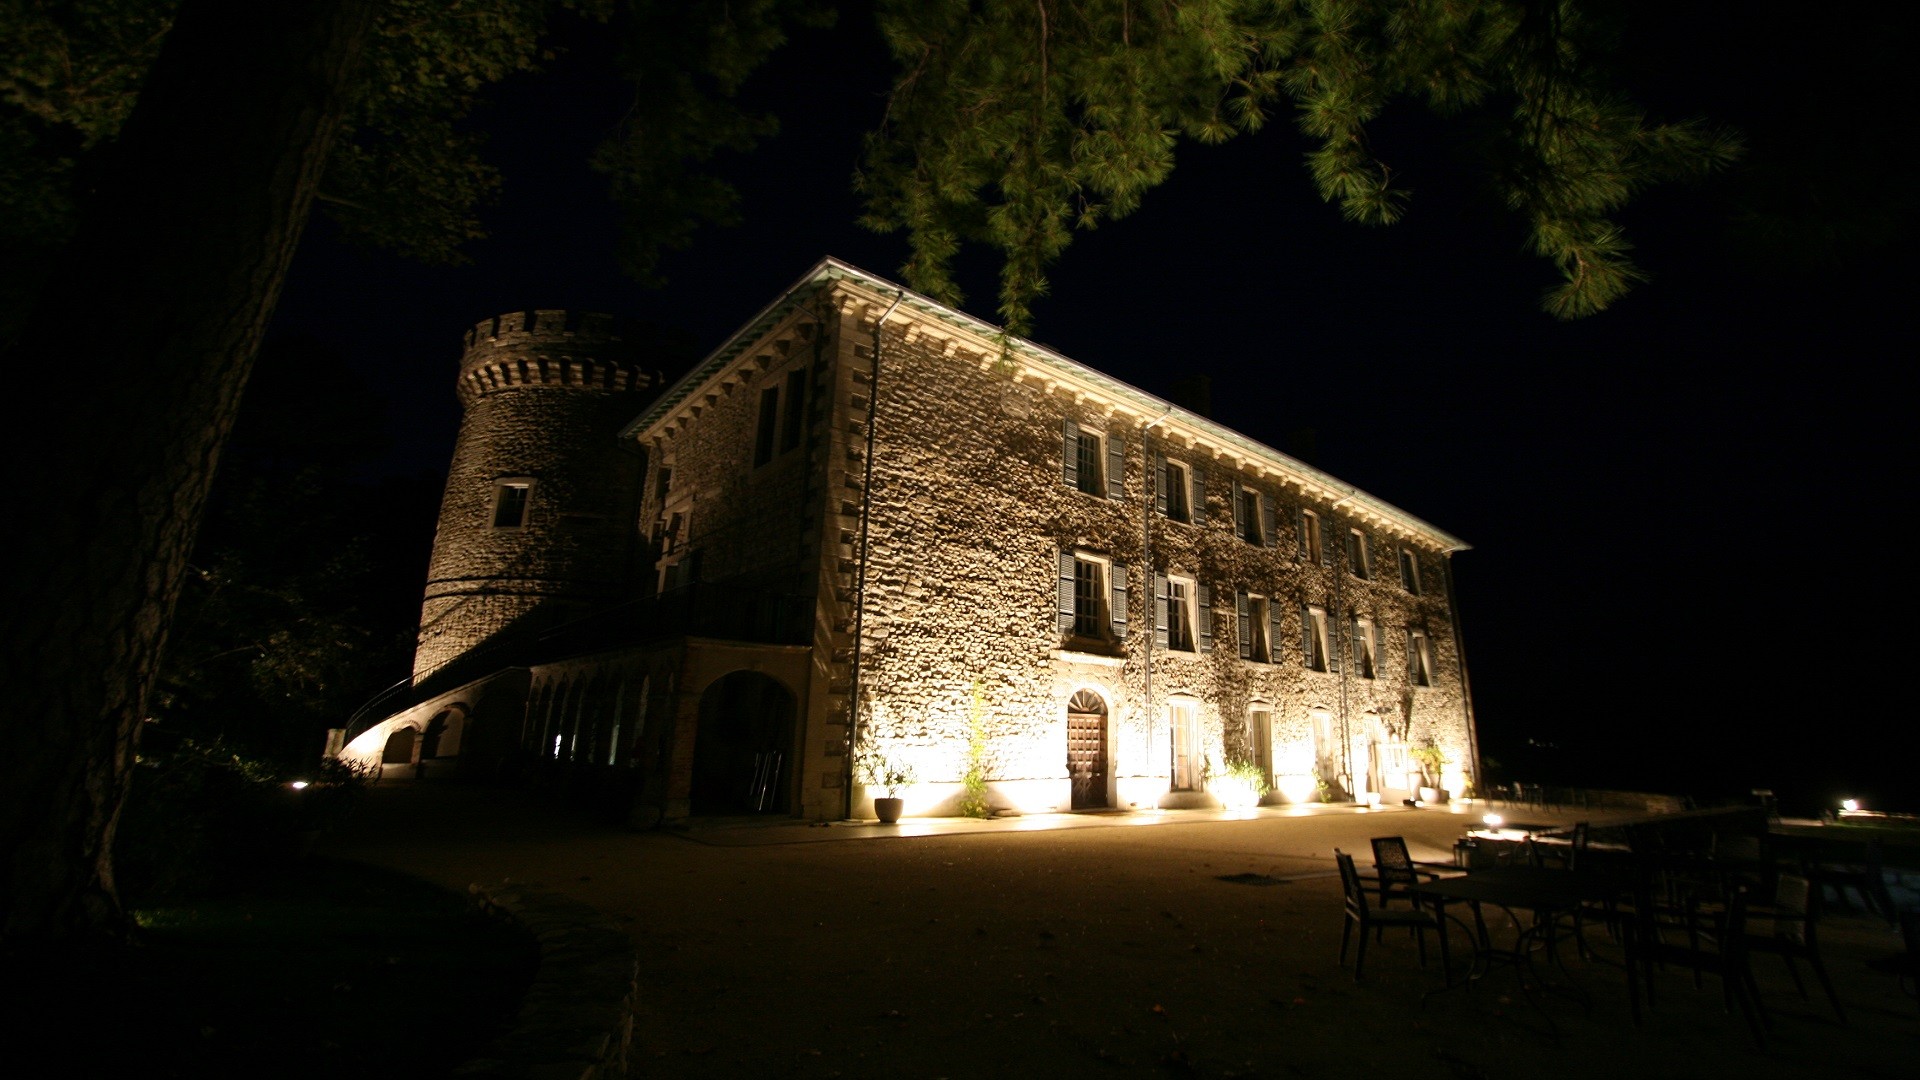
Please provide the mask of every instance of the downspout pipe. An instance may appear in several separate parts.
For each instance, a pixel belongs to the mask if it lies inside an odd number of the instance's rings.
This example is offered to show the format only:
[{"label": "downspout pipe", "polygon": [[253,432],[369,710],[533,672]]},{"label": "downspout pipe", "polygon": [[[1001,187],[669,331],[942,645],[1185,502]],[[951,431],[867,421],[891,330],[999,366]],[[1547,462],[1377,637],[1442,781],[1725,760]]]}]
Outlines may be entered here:
[{"label": "downspout pipe", "polygon": [[872,362],[869,380],[862,482],[859,539],[855,597],[854,640],[849,683],[849,732],[847,750],[844,756],[844,818],[851,819],[853,806],[854,758],[860,744],[860,735],[864,617],[869,547],[872,481],[883,326],[904,299],[904,291],[897,291],[893,302],[875,322],[872,333]]},{"label": "downspout pipe", "polygon": [[[1150,539],[1151,517],[1155,504],[1156,479],[1152,470],[1152,454],[1149,447],[1148,436],[1151,430],[1170,418],[1173,409],[1170,405],[1163,414],[1143,427],[1140,436],[1143,466],[1142,471],[1144,491],[1142,522],[1142,581],[1145,672],[1144,687],[1144,700],[1149,726],[1149,740],[1156,714],[1152,693],[1153,655],[1154,637],[1157,628],[1154,611],[1157,596],[1153,588],[1154,577]],[[1173,729],[1169,725],[1169,792],[1174,787],[1176,763]]]},{"label": "downspout pipe", "polygon": [[1473,710],[1468,669],[1464,648],[1464,639],[1455,589],[1451,551],[1443,564],[1447,600],[1461,685],[1463,717],[1465,721],[1472,768],[1471,782],[1478,797],[1484,797],[1482,765],[1477,732],[1477,724]]}]

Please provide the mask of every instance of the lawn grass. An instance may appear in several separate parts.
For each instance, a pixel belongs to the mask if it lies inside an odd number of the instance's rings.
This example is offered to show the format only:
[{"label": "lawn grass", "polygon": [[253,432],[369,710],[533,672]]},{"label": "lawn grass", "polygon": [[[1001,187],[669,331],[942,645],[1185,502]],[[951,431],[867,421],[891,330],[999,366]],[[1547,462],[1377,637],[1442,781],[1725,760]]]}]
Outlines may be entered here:
[{"label": "lawn grass", "polygon": [[243,876],[209,897],[139,910],[130,945],[62,962],[20,987],[16,971],[4,981],[23,1007],[11,1018],[48,1057],[47,1075],[183,1077],[436,1077],[481,1051],[514,1017],[538,962],[538,945],[521,928],[476,910],[464,897],[391,871],[354,863],[309,859]]}]

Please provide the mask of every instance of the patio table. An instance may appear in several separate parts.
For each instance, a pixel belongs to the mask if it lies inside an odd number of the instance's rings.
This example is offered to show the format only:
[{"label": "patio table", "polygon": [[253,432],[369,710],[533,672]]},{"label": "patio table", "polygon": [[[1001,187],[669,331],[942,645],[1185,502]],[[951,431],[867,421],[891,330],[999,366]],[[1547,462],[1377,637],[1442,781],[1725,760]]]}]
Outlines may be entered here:
[{"label": "patio table", "polygon": [[[1563,992],[1590,1005],[1588,993],[1572,980],[1558,954],[1559,916],[1576,912],[1586,903],[1614,900],[1628,890],[1616,875],[1533,867],[1497,867],[1442,880],[1422,882],[1409,888],[1421,901],[1433,903],[1443,922],[1450,919],[1467,931],[1475,953],[1466,978],[1457,983],[1450,968],[1446,973],[1446,985],[1438,992],[1473,983],[1485,977],[1496,963],[1514,967],[1529,998],[1535,989]],[[1484,917],[1483,905],[1531,913],[1531,922],[1515,919],[1521,929],[1511,949],[1495,948]],[[1635,1022],[1640,1020],[1638,990],[1631,976],[1633,929],[1630,923],[1622,926],[1628,957],[1628,987]],[[1553,985],[1534,967],[1533,952],[1545,950],[1550,964],[1567,976],[1563,985]],[[1472,925],[1446,911],[1448,904],[1468,904],[1474,916]]]}]

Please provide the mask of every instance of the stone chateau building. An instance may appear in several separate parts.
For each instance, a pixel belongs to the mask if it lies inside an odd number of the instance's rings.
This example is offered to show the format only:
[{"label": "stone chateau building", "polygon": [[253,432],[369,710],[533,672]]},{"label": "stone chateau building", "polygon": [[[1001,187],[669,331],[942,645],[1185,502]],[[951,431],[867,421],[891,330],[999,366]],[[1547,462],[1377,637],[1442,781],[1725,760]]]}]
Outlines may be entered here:
[{"label": "stone chateau building", "polygon": [[872,815],[872,762],[904,767],[907,814],[953,814],[970,792],[990,808],[1024,811],[1205,805],[1244,798],[1249,775],[1267,782],[1269,802],[1410,797],[1422,781],[1460,791],[1478,772],[1473,716],[1451,595],[1450,558],[1464,543],[1379,499],[1201,416],[844,263],[825,259],[670,387],[613,319],[547,310],[500,316],[469,332],[457,386],[464,408],[424,596],[414,680],[370,704],[334,742],[344,757],[449,771],[527,770],[596,792],[642,822],[701,814],[769,812],[821,820]]}]

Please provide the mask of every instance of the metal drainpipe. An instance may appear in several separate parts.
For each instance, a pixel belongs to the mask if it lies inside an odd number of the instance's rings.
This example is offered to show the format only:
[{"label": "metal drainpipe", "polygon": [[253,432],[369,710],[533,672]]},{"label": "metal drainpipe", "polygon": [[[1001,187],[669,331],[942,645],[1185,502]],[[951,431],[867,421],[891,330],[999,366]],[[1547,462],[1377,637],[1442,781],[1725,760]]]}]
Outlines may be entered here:
[{"label": "metal drainpipe", "polygon": [[882,327],[905,297],[901,290],[891,305],[875,322],[872,334],[872,362],[869,383],[863,470],[854,630],[854,648],[851,665],[849,692],[850,706],[848,743],[845,755],[843,784],[844,796],[843,818],[850,818],[853,804],[854,755],[859,745],[860,727],[860,690],[864,637],[864,606],[868,559],[870,513],[878,381],[881,359]]},{"label": "metal drainpipe", "polygon": [[[1149,744],[1155,716],[1152,692],[1153,647],[1156,628],[1154,606],[1157,601],[1151,557],[1150,530],[1151,515],[1155,505],[1155,481],[1147,438],[1152,429],[1171,417],[1171,405],[1161,416],[1143,427],[1140,438],[1142,451],[1144,495],[1142,525],[1142,557],[1145,669],[1144,704],[1149,725]],[[1169,791],[1175,779],[1175,750],[1171,723],[1169,729]]]},{"label": "metal drainpipe", "polygon": [[1455,592],[1451,563],[1451,552],[1447,552],[1443,568],[1449,612],[1454,637],[1456,656],[1462,691],[1462,709],[1467,731],[1469,750],[1473,770],[1472,779],[1476,795],[1484,797],[1480,790],[1482,776],[1476,724],[1472,709],[1470,683],[1464,651],[1464,641]]},{"label": "metal drainpipe", "polygon": [[[1340,717],[1343,751],[1343,762],[1350,791],[1357,802],[1360,794],[1354,764],[1349,715],[1348,684],[1351,657],[1350,653],[1340,665]],[[1340,623],[1338,617],[1344,576],[1339,573],[1340,567],[1336,564],[1331,600],[1333,610],[1328,612],[1328,641],[1330,654],[1338,647]],[[1332,514],[1353,497],[1353,491],[1329,506],[1327,525],[1333,525]],[[1346,541],[1344,533],[1339,550],[1344,561],[1346,551]],[[1327,542],[1323,533],[1322,544]],[[1329,655],[1329,663],[1334,661]]]}]

